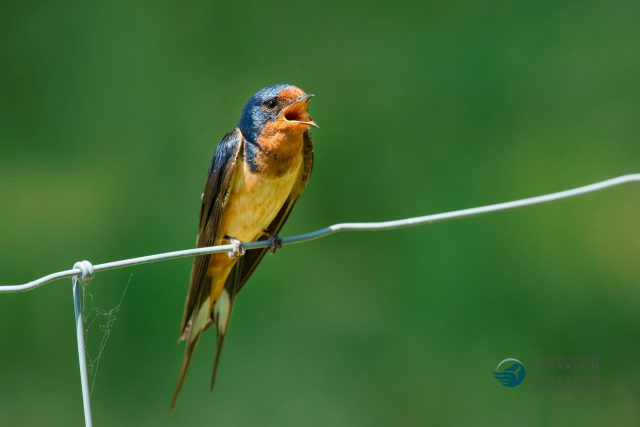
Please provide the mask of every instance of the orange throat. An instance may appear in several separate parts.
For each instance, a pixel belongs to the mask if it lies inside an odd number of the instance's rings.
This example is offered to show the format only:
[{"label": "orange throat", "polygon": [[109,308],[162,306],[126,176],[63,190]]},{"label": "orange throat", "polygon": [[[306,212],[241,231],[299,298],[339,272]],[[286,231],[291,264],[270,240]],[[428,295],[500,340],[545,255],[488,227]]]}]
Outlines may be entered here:
[{"label": "orange throat", "polygon": [[265,125],[262,133],[258,138],[257,142],[260,148],[254,160],[259,171],[267,176],[281,176],[291,169],[296,168],[300,164],[302,157],[303,136],[306,126],[295,123],[276,120]]}]

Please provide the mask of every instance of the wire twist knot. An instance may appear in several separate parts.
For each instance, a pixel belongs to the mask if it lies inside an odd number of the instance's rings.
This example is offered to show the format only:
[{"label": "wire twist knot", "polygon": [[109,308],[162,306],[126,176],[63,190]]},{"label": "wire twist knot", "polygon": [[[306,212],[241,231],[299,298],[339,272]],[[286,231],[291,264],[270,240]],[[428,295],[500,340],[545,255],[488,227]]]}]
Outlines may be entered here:
[{"label": "wire twist knot", "polygon": [[79,279],[84,282],[90,281],[95,275],[95,271],[92,263],[86,260],[76,262],[73,266],[74,269],[80,270]]}]

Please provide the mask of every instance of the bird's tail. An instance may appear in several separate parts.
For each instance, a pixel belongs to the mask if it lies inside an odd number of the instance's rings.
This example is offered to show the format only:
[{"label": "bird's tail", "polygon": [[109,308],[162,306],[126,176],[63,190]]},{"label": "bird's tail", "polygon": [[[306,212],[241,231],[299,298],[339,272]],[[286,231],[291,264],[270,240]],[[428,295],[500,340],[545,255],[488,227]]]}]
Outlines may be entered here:
[{"label": "bird's tail", "polygon": [[218,331],[216,353],[214,358],[212,374],[210,385],[210,390],[213,391],[215,384],[220,358],[222,351],[223,343],[224,345],[225,334],[219,333]]},{"label": "bird's tail", "polygon": [[189,365],[191,361],[193,352],[199,340],[200,334],[192,341],[190,339],[187,343],[184,356],[182,365],[177,385],[172,398],[170,408],[173,410],[175,406],[178,396],[182,388],[186,375]]},{"label": "bird's tail", "polygon": [[[179,394],[183,385],[192,356],[202,333],[212,322],[209,316],[208,300],[201,308],[195,318],[189,321],[186,337],[187,343],[178,382],[171,403],[171,409],[174,408]],[[210,386],[212,391],[214,386],[221,354],[232,308],[233,302],[227,289],[223,289],[219,298],[214,304],[213,315],[213,323],[215,323],[217,328],[217,347],[214,360],[212,377]]]},{"label": "bird's tail", "polygon": [[244,257],[240,257],[235,265],[215,307],[214,312],[214,317],[217,328],[217,346],[213,364],[212,375],[210,385],[210,390],[213,391],[217,375],[220,358],[231,315],[241,279],[241,272],[243,267]]},{"label": "bird's tail", "polygon": [[224,341],[227,331],[233,305],[239,282],[242,257],[234,268],[228,281],[218,298],[214,303],[213,312],[209,309],[209,300],[207,299],[202,305],[195,316],[190,319],[184,332],[180,339],[186,339],[187,341],[183,362],[178,381],[171,403],[171,410],[175,407],[176,401],[183,385],[186,374],[195,348],[203,331],[213,323],[216,323],[217,333],[217,347],[213,365],[213,369],[210,387],[213,390],[216,378]]},{"label": "bird's tail", "polygon": [[196,312],[188,322],[187,325],[180,338],[187,341],[181,369],[178,381],[171,403],[171,410],[175,407],[176,401],[184,382],[188,368],[192,358],[193,353],[198,343],[202,333],[211,323],[209,304],[209,299],[207,298],[202,304],[198,311]]}]

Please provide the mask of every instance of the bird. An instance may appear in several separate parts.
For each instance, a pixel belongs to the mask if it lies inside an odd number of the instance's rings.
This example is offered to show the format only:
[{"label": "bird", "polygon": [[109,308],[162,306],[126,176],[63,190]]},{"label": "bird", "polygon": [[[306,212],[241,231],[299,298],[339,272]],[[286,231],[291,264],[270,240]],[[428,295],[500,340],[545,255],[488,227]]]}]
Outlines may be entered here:
[{"label": "bird", "polygon": [[[179,341],[187,341],[177,384],[171,403],[173,409],[183,384],[194,351],[204,331],[214,324],[217,331],[217,343],[210,386],[213,391],[225,337],[228,331],[230,315],[237,295],[263,258],[267,250],[273,253],[282,245],[279,233],[308,182],[313,166],[313,146],[309,128],[318,126],[310,117],[308,110],[311,95],[294,85],[283,83],[266,87],[253,94],[245,104],[237,126],[220,140],[215,150],[202,195],[199,228],[196,242],[197,248],[231,243],[232,252],[202,255],[194,258],[180,329]],[[243,243],[267,237],[270,241],[270,247],[245,251]]]}]

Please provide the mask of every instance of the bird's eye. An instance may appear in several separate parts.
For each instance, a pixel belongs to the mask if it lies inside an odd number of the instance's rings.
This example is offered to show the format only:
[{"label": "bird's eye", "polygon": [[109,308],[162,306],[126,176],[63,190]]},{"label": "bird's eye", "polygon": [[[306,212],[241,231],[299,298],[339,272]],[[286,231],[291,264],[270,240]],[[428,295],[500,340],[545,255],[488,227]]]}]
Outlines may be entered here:
[{"label": "bird's eye", "polygon": [[276,99],[274,98],[272,98],[266,101],[265,101],[263,105],[269,109],[273,109],[277,107],[278,103]]}]

